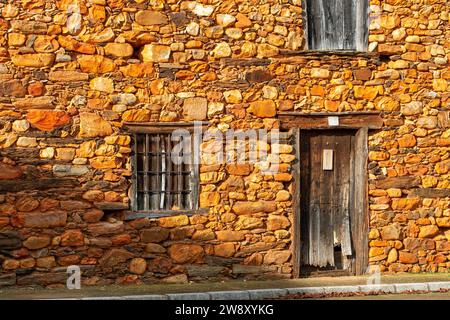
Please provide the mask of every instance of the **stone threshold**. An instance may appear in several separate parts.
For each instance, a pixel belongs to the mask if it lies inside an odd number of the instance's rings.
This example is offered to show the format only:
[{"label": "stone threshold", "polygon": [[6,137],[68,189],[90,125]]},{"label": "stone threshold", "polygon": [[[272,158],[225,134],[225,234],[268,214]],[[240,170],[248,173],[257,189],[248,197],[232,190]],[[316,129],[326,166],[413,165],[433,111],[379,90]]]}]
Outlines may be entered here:
[{"label": "stone threshold", "polygon": [[438,292],[442,290],[450,290],[450,281],[444,282],[405,283],[371,285],[350,285],[338,286],[316,287],[307,287],[268,289],[236,290],[230,291],[216,291],[192,293],[151,294],[147,295],[133,295],[97,297],[64,298],[60,299],[42,299],[45,300],[251,300],[274,299],[280,298],[289,295],[307,295],[312,297],[316,296],[339,294],[359,294],[364,293],[368,295],[375,294],[395,294],[419,292],[421,293]]}]

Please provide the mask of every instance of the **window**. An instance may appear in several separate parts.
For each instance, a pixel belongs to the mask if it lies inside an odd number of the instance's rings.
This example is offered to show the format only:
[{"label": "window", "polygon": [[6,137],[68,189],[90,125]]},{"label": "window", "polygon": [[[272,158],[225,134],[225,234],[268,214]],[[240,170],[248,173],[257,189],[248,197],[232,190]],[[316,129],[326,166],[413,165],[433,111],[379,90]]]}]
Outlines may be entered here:
[{"label": "window", "polygon": [[198,161],[194,161],[194,156],[192,140],[192,132],[184,130],[184,135],[172,133],[178,128],[151,128],[143,131],[135,128],[133,135],[132,170],[133,168],[131,206],[134,213],[152,214],[159,215],[174,214],[198,209]]},{"label": "window", "polygon": [[365,51],[367,47],[368,27],[368,0],[304,0],[303,3],[306,8],[306,16],[307,24],[305,29],[308,39],[308,48],[311,50],[348,50]]}]

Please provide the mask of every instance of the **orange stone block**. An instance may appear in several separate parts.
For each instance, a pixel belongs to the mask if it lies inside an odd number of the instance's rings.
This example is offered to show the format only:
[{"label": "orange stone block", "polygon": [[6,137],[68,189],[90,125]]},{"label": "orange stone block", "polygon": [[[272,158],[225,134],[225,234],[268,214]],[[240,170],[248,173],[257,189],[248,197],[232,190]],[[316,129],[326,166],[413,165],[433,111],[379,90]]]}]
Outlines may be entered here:
[{"label": "orange stone block", "polygon": [[121,165],[121,161],[120,159],[115,157],[100,156],[98,157],[93,158],[90,160],[90,164],[93,168],[98,169],[112,169],[117,168]]},{"label": "orange stone block", "polygon": [[65,112],[61,111],[41,110],[34,109],[28,111],[26,118],[32,125],[42,131],[51,131],[66,124],[70,121],[71,117]]},{"label": "orange stone block", "polygon": [[222,243],[224,244],[219,244],[214,246],[214,255],[222,257],[231,257],[234,255],[235,251],[235,247],[233,243]]},{"label": "orange stone block", "polygon": [[204,251],[202,247],[198,245],[190,244],[173,244],[168,250],[169,256],[177,263],[190,263],[199,262],[204,255]]},{"label": "orange stone block", "polygon": [[403,263],[411,264],[419,262],[418,261],[418,259],[416,255],[408,252],[404,252],[402,251],[400,252],[399,253],[399,261]]},{"label": "orange stone block", "polygon": [[83,246],[84,244],[84,237],[81,231],[79,230],[66,230],[61,237],[61,245],[64,246]]},{"label": "orange stone block", "polygon": [[339,101],[335,101],[327,100],[325,102],[325,107],[328,111],[333,112],[339,111],[338,110],[340,104]]},{"label": "orange stone block", "polygon": [[64,48],[68,50],[86,54],[95,54],[96,51],[95,46],[87,43],[80,42],[69,36],[59,36],[58,39],[59,44]]},{"label": "orange stone block", "polygon": [[252,170],[252,165],[250,164],[231,164],[227,165],[226,169],[229,174],[234,175],[245,176],[250,174]]},{"label": "orange stone block", "polygon": [[251,103],[249,108],[248,111],[257,117],[265,118],[268,117],[274,117],[276,114],[276,108],[275,103],[271,100],[259,100],[261,101],[256,101]]},{"label": "orange stone block", "polygon": [[408,148],[413,147],[415,146],[417,141],[414,135],[410,134],[405,134],[404,136],[398,139],[398,143],[400,148]]},{"label": "orange stone block", "polygon": [[311,90],[311,95],[316,96],[322,96],[322,98],[325,94],[325,89],[321,86],[313,86]]},{"label": "orange stone block", "polygon": [[111,238],[112,244],[114,246],[119,246],[129,244],[131,241],[131,236],[128,234],[119,234],[121,235],[117,235]]},{"label": "orange stone block", "polygon": [[235,27],[238,28],[243,28],[241,29],[247,28],[252,26],[252,23],[250,19],[245,15],[241,13],[238,13],[236,16],[237,22],[235,23]]}]

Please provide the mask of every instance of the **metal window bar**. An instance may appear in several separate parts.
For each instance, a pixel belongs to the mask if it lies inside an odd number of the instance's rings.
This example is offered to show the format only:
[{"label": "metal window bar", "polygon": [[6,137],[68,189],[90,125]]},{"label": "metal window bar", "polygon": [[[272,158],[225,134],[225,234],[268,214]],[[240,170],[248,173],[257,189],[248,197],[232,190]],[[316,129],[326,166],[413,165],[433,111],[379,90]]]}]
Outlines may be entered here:
[{"label": "metal window bar", "polygon": [[[188,160],[186,156],[184,159],[188,161],[183,161],[183,167],[184,171],[190,171],[191,173],[191,174],[187,176],[183,176],[184,180],[184,189],[188,190],[192,190],[192,169],[191,167],[192,161],[192,157],[189,158]],[[192,199],[190,195],[189,197],[185,197],[185,205],[186,209],[192,209]],[[192,140],[190,136],[188,139],[189,144],[192,149]],[[190,154],[192,154],[192,150],[189,150]]]},{"label": "metal window bar", "polygon": [[[172,169],[175,173],[171,176],[171,180],[173,185],[172,191],[176,191],[175,192],[178,190],[178,180],[177,175],[178,171],[177,164],[176,164],[171,161],[172,163]],[[176,205],[178,204],[179,197],[177,193],[174,193],[173,194],[173,199],[171,203],[170,204],[171,209],[176,209]]]},{"label": "metal window bar", "polygon": [[[181,173],[183,171],[182,167],[183,165],[183,161],[180,161],[182,162],[177,164],[177,169],[178,171],[176,176],[177,184],[177,191],[181,191],[183,188],[183,177]],[[181,193],[177,193],[177,205],[179,210],[183,209],[183,198]],[[185,138],[181,137],[180,142],[180,144],[184,144],[184,139]],[[182,150],[180,153],[181,160],[182,158],[183,160],[184,155]]]},{"label": "metal window bar", "polygon": [[199,170],[200,156],[200,152],[199,148],[193,149],[197,146],[200,146],[200,137],[194,134],[192,138],[194,140],[192,145],[191,156],[192,165],[191,170],[192,168],[191,184],[192,196],[191,194],[192,200],[192,209],[199,210]]},{"label": "metal window bar", "polygon": [[155,139],[155,144],[157,152],[156,159],[156,171],[157,173],[155,179],[156,177],[156,187],[155,189],[160,192],[157,192],[155,198],[155,209],[157,210],[161,209],[160,203],[161,195],[161,178],[160,174],[161,160],[162,158],[160,154],[161,150],[160,138],[160,134],[156,134]]},{"label": "metal window bar", "polygon": [[166,152],[167,152],[169,156],[167,158],[166,156],[167,165],[167,169],[166,167],[167,172],[171,172],[167,175],[167,191],[168,191],[167,195],[167,199],[166,203],[165,208],[169,210],[172,209],[172,176],[174,172],[172,168],[172,160],[170,154],[172,148],[170,136],[165,139],[167,146]]},{"label": "metal window bar", "polygon": [[[144,145],[144,156],[142,157],[144,174],[143,183],[144,181],[144,191],[149,191],[150,187],[150,183],[148,175],[149,167],[149,159],[147,153],[149,152],[150,144],[150,139],[149,135],[145,134]],[[144,193],[144,210],[149,210],[150,208],[150,200],[149,193],[145,192],[147,193]]]},{"label": "metal window bar", "polygon": [[132,167],[134,170],[132,176],[132,195],[131,199],[133,199],[132,204],[132,210],[134,211],[138,211],[138,194],[137,190],[138,182],[138,173],[137,175],[138,168],[137,161],[138,147],[137,136],[135,133],[133,136],[133,154],[131,158],[132,162]]},{"label": "metal window bar", "polygon": [[163,135],[161,141],[161,150],[162,150],[160,155],[161,163],[161,191],[160,198],[159,209],[164,209],[165,207],[165,200],[166,184],[167,174],[163,173],[166,171],[166,136]]},{"label": "metal window bar", "polygon": [[[150,135],[146,134],[151,142],[150,152],[154,153],[153,154],[150,158],[151,162],[151,170],[156,172],[156,175],[151,175],[150,181],[151,189],[149,190],[158,190],[157,186],[158,174],[158,170],[157,166],[158,156],[157,154],[158,150],[158,146],[159,145],[155,144],[156,139],[155,135]],[[149,209],[153,210],[157,210],[157,200],[158,194],[154,192],[153,191],[150,195],[151,200],[150,207]]]}]

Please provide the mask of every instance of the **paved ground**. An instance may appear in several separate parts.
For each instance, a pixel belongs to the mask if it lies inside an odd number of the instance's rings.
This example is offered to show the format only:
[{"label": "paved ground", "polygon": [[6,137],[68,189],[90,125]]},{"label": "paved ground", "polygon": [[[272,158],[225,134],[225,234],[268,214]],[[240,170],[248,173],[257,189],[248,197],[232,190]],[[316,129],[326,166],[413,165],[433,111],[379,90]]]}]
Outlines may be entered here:
[{"label": "paved ground", "polygon": [[[178,285],[139,285],[83,287],[79,290],[70,290],[63,288],[50,289],[34,288],[0,288],[0,299],[56,299],[90,297],[121,296],[140,295],[182,293],[197,292],[220,291],[284,288],[311,287],[343,286],[356,285],[363,285],[367,283],[368,276],[360,276],[358,277],[332,277],[310,278],[283,280],[261,281],[247,281],[237,280],[222,282],[200,283],[194,283]],[[404,274],[400,275],[383,275],[381,281],[382,284],[450,281],[450,274]]]},{"label": "paved ground", "polygon": [[436,293],[414,294],[396,294],[378,295],[364,296],[342,297],[327,298],[317,299],[314,300],[450,300],[450,292],[445,293]]}]

